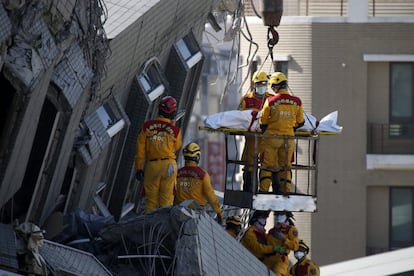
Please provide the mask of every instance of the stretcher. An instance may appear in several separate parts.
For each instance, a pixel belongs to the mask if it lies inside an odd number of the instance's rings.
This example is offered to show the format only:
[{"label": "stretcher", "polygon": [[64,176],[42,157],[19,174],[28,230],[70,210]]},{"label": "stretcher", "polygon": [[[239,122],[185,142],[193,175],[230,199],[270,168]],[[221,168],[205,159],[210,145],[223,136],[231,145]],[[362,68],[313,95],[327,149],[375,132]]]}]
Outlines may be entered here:
[{"label": "stretcher", "polygon": [[[200,126],[199,130],[211,133],[216,133],[223,134],[225,139],[225,175],[224,204],[227,205],[258,210],[285,211],[300,212],[317,212],[317,186],[318,164],[318,146],[320,136],[329,135],[337,135],[339,132],[334,132],[296,131],[294,137],[281,136],[264,134],[259,131],[249,131],[243,128],[229,128],[225,127],[215,128]],[[287,139],[294,139],[295,143],[295,149],[291,164],[292,178],[292,187],[289,193],[258,192],[258,173],[262,167],[260,163],[257,159],[253,163],[252,181],[253,185],[253,192],[247,192],[242,190],[242,179],[235,177],[240,174],[242,167],[248,164],[240,160],[241,152],[236,141],[240,141],[241,137],[251,136],[255,137],[255,153],[258,154],[258,141],[263,138],[275,137]]]}]

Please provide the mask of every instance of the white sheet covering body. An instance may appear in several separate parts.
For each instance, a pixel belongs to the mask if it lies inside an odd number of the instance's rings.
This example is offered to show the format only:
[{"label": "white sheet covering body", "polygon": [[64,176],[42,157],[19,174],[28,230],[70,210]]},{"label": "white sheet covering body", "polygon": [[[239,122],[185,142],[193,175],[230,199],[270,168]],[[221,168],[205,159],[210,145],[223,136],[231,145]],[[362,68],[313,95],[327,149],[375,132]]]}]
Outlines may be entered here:
[{"label": "white sheet covering body", "polygon": [[[253,131],[260,131],[259,121],[260,113],[255,114],[255,112],[248,110],[241,111],[239,110],[232,110],[217,113],[207,116],[204,121],[205,127],[211,128],[213,129],[224,128],[241,129]],[[300,128],[296,131],[305,131],[328,132],[338,133],[342,132],[343,127],[338,125],[337,126],[338,111],[334,111],[323,117],[317,124],[317,118],[310,114],[305,113],[305,124]]]},{"label": "white sheet covering body", "polygon": [[242,111],[238,110],[233,110],[227,111],[217,113],[207,116],[204,122],[205,126],[209,128],[217,129],[222,127],[227,128],[248,130],[250,126],[250,131],[256,131],[260,130],[259,124],[259,120],[260,112],[255,117],[255,113],[251,110],[246,110]]}]

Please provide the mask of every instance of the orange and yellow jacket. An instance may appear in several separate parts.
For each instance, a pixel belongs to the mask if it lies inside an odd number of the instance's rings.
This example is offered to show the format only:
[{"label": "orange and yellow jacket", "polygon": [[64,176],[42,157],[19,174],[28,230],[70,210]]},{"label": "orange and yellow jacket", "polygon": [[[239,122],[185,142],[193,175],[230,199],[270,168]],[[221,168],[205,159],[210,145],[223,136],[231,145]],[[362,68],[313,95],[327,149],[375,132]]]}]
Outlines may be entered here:
[{"label": "orange and yellow jacket", "polygon": [[301,100],[297,97],[289,94],[287,90],[281,90],[275,95],[268,98],[264,104],[260,120],[260,124],[267,125],[266,133],[268,134],[285,135],[294,136],[294,127],[296,127],[304,122],[304,113]]},{"label": "orange and yellow jacket", "polygon": [[[298,229],[293,225],[277,223],[271,230],[270,228],[267,238],[267,244],[274,246],[275,245],[281,245],[285,246],[286,250],[286,255],[288,255],[291,250],[295,251],[298,250],[299,246]],[[284,242],[278,239],[276,234],[275,236],[276,231],[282,234],[286,239]]]},{"label": "orange and yellow jacket", "polygon": [[222,211],[217,198],[212,187],[210,178],[209,174],[195,163],[191,161],[187,161],[184,167],[180,168],[177,175],[176,193],[174,203],[176,205],[186,200],[194,199],[201,206],[205,206],[208,202],[214,211],[222,218]]},{"label": "orange and yellow jacket", "polygon": [[259,259],[263,261],[267,254],[269,254],[273,253],[273,246],[269,245],[266,244],[267,233],[260,231],[259,230],[255,225],[251,225],[247,230],[241,240],[242,245],[246,247],[251,253]]},{"label": "orange and yellow jacket", "polygon": [[240,101],[239,107],[238,109],[242,111],[245,110],[249,110],[260,111],[262,108],[266,99],[272,95],[267,92],[262,96],[264,97],[256,97],[255,93],[254,91],[250,91],[243,96]]},{"label": "orange and yellow jacket", "polygon": [[174,125],[173,121],[167,118],[159,117],[155,119],[145,122],[138,136],[137,141],[135,160],[135,166],[136,170],[142,170],[144,166],[145,160],[152,161],[150,160],[165,159],[176,159],[176,156],[175,152],[178,151],[182,144],[182,138],[180,129]]},{"label": "orange and yellow jacket", "polygon": [[318,265],[306,257],[303,258],[303,259],[299,261],[291,267],[290,271],[290,275],[295,276],[319,276],[320,274],[320,269]]}]

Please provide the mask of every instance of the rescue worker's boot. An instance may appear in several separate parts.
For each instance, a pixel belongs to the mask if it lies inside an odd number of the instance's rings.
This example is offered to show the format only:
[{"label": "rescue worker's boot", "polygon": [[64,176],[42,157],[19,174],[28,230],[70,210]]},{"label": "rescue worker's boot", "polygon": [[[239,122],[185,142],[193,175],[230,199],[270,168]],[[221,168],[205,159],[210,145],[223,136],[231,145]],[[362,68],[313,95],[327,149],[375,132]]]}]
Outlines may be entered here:
[{"label": "rescue worker's boot", "polygon": [[271,176],[272,181],[272,185],[273,193],[277,194],[280,193],[280,184],[279,173],[275,172],[272,172],[272,178]]},{"label": "rescue worker's boot", "polygon": [[253,192],[252,174],[253,173],[247,170],[244,170],[243,173],[243,191],[246,192]]}]

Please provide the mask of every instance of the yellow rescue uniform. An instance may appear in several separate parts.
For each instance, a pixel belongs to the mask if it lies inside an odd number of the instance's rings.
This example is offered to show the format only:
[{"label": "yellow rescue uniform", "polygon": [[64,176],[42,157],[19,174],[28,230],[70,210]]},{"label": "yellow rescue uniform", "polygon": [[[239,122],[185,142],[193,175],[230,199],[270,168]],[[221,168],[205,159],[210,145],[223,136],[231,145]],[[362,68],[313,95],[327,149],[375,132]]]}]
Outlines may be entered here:
[{"label": "yellow rescue uniform", "polygon": [[274,246],[268,245],[266,243],[267,234],[263,231],[260,231],[255,225],[251,225],[245,233],[241,240],[242,245],[246,247],[250,252],[260,260],[263,262],[267,254],[270,254],[274,252],[273,247]]},{"label": "yellow rescue uniform", "polygon": [[177,169],[176,157],[175,152],[178,151],[182,143],[182,138],[180,129],[174,125],[172,120],[161,117],[145,122],[138,136],[136,147],[135,166],[136,170],[143,170],[145,163],[144,176],[144,188],[146,199],[146,206],[145,211],[148,212],[161,207],[170,206],[173,204],[174,197],[173,193],[176,181]]},{"label": "yellow rescue uniform", "polygon": [[190,161],[186,161],[186,165],[178,170],[177,178],[176,193],[174,200],[174,205],[177,205],[186,200],[194,199],[201,206],[206,206],[208,202],[214,211],[222,218],[222,211],[212,186],[209,174],[194,162]]},{"label": "yellow rescue uniform", "polygon": [[[252,192],[252,184],[251,180],[254,160],[258,158],[258,154],[261,152],[260,148],[262,140],[258,139],[257,144],[257,151],[255,155],[255,140],[254,136],[245,136],[245,145],[242,153],[241,160],[242,161],[248,164],[244,168],[243,179],[244,183],[243,190]],[[267,92],[260,97],[254,92],[256,91],[251,91],[244,95],[241,100],[239,106],[239,110],[243,111],[246,110],[251,110],[257,112],[252,114],[252,119],[251,126],[256,119],[256,113],[262,109],[265,100],[271,95]]]},{"label": "yellow rescue uniform", "polygon": [[[273,246],[277,245],[281,245],[285,247],[286,254],[282,255],[278,253],[271,255],[266,258],[264,262],[268,268],[272,270],[276,275],[281,276],[289,276],[289,261],[288,256],[291,250],[296,251],[299,247],[298,231],[296,227],[292,225],[277,223],[275,227],[270,230],[267,237],[267,244]],[[277,233],[281,234],[285,239],[284,241],[280,240]]]},{"label": "yellow rescue uniform", "polygon": [[300,260],[291,267],[290,271],[290,275],[295,276],[319,276],[320,274],[320,269],[318,265],[311,260],[309,259],[306,256]]},{"label": "yellow rescue uniform", "polygon": [[279,135],[285,137],[267,137],[263,139],[262,152],[262,169],[260,173],[260,191],[268,192],[271,182],[280,182],[278,183],[273,183],[274,192],[289,192],[291,185],[291,160],[294,150],[294,127],[304,123],[304,112],[300,98],[291,95],[285,90],[281,90],[274,96],[269,97],[264,104],[260,119],[260,123],[267,126],[265,134],[270,134]]}]

